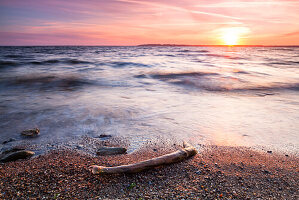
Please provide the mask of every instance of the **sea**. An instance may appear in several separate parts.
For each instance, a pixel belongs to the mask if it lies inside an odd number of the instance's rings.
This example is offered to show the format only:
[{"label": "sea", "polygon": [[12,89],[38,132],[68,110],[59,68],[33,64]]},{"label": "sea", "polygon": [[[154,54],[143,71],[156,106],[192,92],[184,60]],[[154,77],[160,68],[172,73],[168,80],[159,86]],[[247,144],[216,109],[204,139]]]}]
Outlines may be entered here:
[{"label": "sea", "polygon": [[[271,150],[283,153],[299,154],[299,47],[220,47],[180,46],[32,46],[28,47],[0,47],[0,150],[23,144],[34,146],[42,153],[60,146],[71,148],[81,148],[79,144],[82,138],[98,138],[103,134],[124,138],[129,144],[129,152],[132,152],[149,142],[157,142],[162,141],[177,144],[182,141],[187,141],[199,148],[203,145],[242,146],[258,149],[262,151]],[[41,134],[33,139],[20,136],[21,131],[38,127]]]}]

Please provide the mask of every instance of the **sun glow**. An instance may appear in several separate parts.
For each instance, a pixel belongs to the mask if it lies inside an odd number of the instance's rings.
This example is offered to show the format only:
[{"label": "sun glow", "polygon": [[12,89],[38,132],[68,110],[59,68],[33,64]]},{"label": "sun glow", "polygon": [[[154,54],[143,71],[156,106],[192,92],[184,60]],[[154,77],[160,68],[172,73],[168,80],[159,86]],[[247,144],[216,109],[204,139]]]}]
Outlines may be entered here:
[{"label": "sun glow", "polygon": [[[251,31],[246,27],[229,27],[231,28],[226,28],[218,29],[217,31],[219,35],[219,39],[220,39],[222,44],[230,46],[236,45],[240,45],[246,37],[243,36],[246,35]],[[241,40],[242,38],[242,42]]]},{"label": "sun glow", "polygon": [[228,31],[224,33],[222,37],[223,40],[225,45],[237,45],[239,38],[238,34],[236,32],[230,31]]}]

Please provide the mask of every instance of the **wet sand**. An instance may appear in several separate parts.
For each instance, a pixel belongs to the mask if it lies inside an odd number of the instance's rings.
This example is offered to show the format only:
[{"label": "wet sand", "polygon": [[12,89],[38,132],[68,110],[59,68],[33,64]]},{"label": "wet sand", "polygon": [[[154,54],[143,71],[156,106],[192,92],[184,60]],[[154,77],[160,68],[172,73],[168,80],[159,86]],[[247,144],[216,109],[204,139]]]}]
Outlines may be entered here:
[{"label": "wet sand", "polygon": [[32,159],[0,164],[0,199],[299,199],[299,186],[298,188],[299,174],[298,157],[291,155],[280,155],[272,153],[254,151],[248,148],[236,147],[206,146],[201,147],[199,154],[183,162],[156,168],[135,174],[93,175],[88,168],[94,164],[106,166],[116,166],[122,164],[127,164],[151,158],[171,152],[179,148],[178,145],[167,146],[159,145],[148,145],[135,152],[127,155],[105,156],[91,156],[75,150],[58,150],[52,151],[45,155],[38,156]]}]

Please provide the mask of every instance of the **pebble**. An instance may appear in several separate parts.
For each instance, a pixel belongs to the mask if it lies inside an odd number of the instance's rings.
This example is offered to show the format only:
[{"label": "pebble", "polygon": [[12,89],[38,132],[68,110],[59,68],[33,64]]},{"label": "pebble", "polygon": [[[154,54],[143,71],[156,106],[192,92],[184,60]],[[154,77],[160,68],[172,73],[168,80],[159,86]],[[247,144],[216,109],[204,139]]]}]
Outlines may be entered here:
[{"label": "pebble", "polygon": [[262,170],[262,172],[264,172],[265,174],[269,174],[271,173],[267,170]]},{"label": "pebble", "polygon": [[101,135],[97,137],[102,138],[108,138],[112,137],[112,135],[102,134]]},{"label": "pebble", "polygon": [[0,160],[0,162],[6,162],[15,161],[20,159],[24,159],[32,157],[35,153],[31,151],[21,150],[22,151],[11,152],[2,154]]},{"label": "pebble", "polygon": [[21,132],[21,135],[26,136],[33,137],[39,135],[40,131],[38,128],[34,128],[36,129],[31,129],[25,130]]},{"label": "pebble", "polygon": [[97,155],[105,156],[103,155],[109,155],[124,154],[126,153],[127,149],[122,147],[103,147],[99,149],[98,149],[97,153],[96,151]]}]

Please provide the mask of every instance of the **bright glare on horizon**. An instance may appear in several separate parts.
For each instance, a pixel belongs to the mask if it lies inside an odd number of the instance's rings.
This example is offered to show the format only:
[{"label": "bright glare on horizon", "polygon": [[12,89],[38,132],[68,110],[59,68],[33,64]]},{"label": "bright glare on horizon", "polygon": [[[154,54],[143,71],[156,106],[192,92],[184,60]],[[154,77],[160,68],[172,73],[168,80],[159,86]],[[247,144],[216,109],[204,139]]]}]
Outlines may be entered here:
[{"label": "bright glare on horizon", "polygon": [[230,31],[225,32],[222,38],[224,42],[225,45],[236,45],[238,44],[238,40],[239,38],[238,34],[232,30],[228,30]]}]

